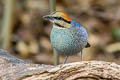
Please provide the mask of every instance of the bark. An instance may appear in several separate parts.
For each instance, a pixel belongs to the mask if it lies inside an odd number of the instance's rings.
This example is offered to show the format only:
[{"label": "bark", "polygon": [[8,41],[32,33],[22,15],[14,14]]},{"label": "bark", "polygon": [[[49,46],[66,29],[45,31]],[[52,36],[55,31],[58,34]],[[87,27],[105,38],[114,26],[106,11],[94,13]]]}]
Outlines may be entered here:
[{"label": "bark", "polygon": [[3,50],[0,50],[0,80],[120,80],[120,65],[114,63],[101,61],[87,61],[71,63],[63,64],[57,66],[47,65],[34,64],[29,62],[18,59],[12,56],[7,52]]}]

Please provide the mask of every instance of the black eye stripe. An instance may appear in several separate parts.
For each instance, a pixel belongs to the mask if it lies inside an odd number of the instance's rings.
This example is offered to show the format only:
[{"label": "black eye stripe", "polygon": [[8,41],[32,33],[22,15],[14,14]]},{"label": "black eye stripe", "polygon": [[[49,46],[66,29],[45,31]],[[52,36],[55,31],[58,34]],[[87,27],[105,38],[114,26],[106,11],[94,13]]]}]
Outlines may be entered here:
[{"label": "black eye stripe", "polygon": [[52,17],[57,20],[62,20],[68,23],[70,23],[70,21],[68,21],[61,17]]},{"label": "black eye stripe", "polygon": [[58,20],[62,20],[62,17],[53,17],[53,18]]}]

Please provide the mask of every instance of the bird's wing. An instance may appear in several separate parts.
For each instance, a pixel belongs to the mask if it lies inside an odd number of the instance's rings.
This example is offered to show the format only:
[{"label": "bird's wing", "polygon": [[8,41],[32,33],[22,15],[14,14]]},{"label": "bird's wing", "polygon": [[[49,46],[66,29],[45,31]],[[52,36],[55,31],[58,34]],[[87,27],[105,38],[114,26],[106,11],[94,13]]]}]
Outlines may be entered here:
[{"label": "bird's wing", "polygon": [[[81,27],[83,26],[81,25],[77,22],[73,20],[71,20],[71,23],[73,27],[77,27],[82,30],[81,31],[81,32],[85,32],[86,34],[86,32],[85,28]],[[86,44],[85,48],[91,47],[91,46],[87,41],[87,46]],[[82,35],[83,35],[83,34],[82,33]]]}]

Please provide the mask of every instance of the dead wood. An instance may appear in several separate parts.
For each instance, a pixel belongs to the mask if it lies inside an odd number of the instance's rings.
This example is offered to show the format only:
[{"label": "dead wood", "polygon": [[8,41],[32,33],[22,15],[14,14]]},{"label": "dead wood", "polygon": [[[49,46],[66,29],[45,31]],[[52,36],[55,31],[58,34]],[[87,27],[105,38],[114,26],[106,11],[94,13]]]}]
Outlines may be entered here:
[{"label": "dead wood", "polygon": [[120,65],[111,62],[97,61],[89,61],[77,62],[64,64],[56,66],[48,65],[43,65],[30,63],[19,59],[12,56],[6,51],[2,50],[0,50],[0,80],[120,80]]}]

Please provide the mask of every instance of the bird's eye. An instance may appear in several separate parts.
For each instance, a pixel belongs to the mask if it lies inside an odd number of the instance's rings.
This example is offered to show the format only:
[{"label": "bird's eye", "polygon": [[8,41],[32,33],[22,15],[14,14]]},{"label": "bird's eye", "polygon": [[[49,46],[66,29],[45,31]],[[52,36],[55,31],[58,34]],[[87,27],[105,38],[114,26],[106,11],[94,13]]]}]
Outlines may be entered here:
[{"label": "bird's eye", "polygon": [[59,17],[56,19],[60,20],[63,18]]}]

